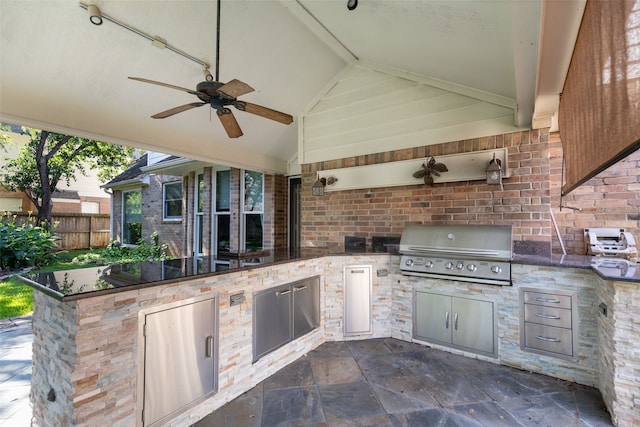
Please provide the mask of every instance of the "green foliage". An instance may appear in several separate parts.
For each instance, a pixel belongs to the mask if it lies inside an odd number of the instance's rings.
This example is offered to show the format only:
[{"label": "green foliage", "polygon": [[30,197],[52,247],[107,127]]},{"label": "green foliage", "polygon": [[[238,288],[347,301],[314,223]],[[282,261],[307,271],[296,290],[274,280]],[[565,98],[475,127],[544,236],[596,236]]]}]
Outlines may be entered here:
[{"label": "green foliage", "polygon": [[10,278],[6,281],[0,281],[0,319],[3,319],[25,315],[33,311],[33,289],[29,286],[22,283],[17,278]]},{"label": "green foliage", "polygon": [[12,269],[33,266],[42,266],[48,264],[54,257],[53,250],[57,247],[55,242],[57,239],[54,230],[50,230],[35,224],[33,218],[29,217],[28,221],[21,226],[15,222],[16,217],[4,212],[0,217],[0,267],[3,269]]},{"label": "green foliage", "polygon": [[78,257],[74,258],[73,263],[87,265],[100,265],[120,263],[138,262],[153,261],[169,259],[167,252],[168,248],[166,244],[160,245],[158,232],[151,233],[151,244],[147,243],[144,239],[139,239],[135,247],[125,246],[116,241],[112,241],[106,249],[100,254],[85,254]]},{"label": "green foliage", "polygon": [[56,191],[60,182],[65,182],[68,186],[79,174],[86,176],[88,170],[97,170],[98,179],[104,182],[125,169],[134,159],[134,149],[97,141],[23,127],[23,132],[28,133],[31,139],[25,146],[21,147],[16,158],[5,158],[6,164],[1,184],[10,191],[24,192],[37,208],[39,220],[50,223],[52,193]]}]

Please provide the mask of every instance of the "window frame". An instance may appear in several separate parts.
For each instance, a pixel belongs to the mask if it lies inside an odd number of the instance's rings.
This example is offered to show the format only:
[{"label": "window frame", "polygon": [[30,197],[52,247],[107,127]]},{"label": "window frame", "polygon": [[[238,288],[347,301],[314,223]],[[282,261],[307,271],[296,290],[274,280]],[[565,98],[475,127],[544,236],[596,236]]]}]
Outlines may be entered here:
[{"label": "window frame", "polygon": [[[265,174],[261,172],[249,170],[242,170],[241,189],[241,224],[240,231],[241,247],[242,251],[247,251],[247,216],[251,215],[254,216],[259,216],[262,227],[261,246],[259,250],[264,250],[264,244],[265,240],[264,231],[264,213],[265,193],[264,189],[265,183]],[[246,173],[260,173],[262,177],[261,182],[261,203],[258,205],[260,209],[254,210],[246,210]]]},{"label": "window frame", "polygon": [[[183,181],[181,180],[176,180],[174,181],[168,181],[162,183],[162,199],[163,217],[163,221],[170,222],[181,222],[183,218]],[[178,183],[180,186],[180,198],[170,200],[173,202],[179,200],[181,209],[180,210],[180,216],[167,216],[167,186],[172,185],[177,185]]]}]

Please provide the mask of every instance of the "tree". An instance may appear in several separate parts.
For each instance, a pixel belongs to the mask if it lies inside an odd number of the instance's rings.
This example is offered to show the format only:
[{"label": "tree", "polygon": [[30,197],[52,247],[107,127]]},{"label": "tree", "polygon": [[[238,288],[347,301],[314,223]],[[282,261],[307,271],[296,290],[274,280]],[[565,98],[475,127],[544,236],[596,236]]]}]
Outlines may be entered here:
[{"label": "tree", "polygon": [[5,158],[6,163],[2,184],[11,191],[23,191],[35,206],[38,214],[38,223],[50,227],[52,212],[52,195],[62,180],[69,185],[71,181],[75,181],[78,174],[86,176],[87,170],[98,170],[97,176],[100,181],[105,182],[126,168],[133,159],[134,149],[88,139],[22,127],[23,132],[27,132],[31,138],[28,144],[21,148],[16,159]]}]

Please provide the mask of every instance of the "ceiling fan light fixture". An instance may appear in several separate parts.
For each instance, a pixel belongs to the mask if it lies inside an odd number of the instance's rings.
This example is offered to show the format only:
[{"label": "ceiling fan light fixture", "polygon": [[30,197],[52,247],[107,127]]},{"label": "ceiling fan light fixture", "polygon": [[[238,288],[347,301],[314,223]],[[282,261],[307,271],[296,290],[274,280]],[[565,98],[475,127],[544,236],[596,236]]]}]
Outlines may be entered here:
[{"label": "ceiling fan light fixture", "polygon": [[95,25],[101,25],[103,22],[102,15],[100,9],[95,5],[89,5],[88,4],[87,9],[89,16],[90,22]]}]

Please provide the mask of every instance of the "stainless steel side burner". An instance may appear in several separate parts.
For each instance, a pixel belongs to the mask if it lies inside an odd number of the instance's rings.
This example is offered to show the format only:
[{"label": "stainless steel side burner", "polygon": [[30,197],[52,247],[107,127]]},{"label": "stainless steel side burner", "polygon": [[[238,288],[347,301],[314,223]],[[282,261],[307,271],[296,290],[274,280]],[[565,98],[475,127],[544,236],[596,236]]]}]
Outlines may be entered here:
[{"label": "stainless steel side burner", "polygon": [[511,285],[512,227],[508,225],[449,225],[407,224],[404,229],[400,243],[401,263],[400,267],[402,274],[496,285]]}]

